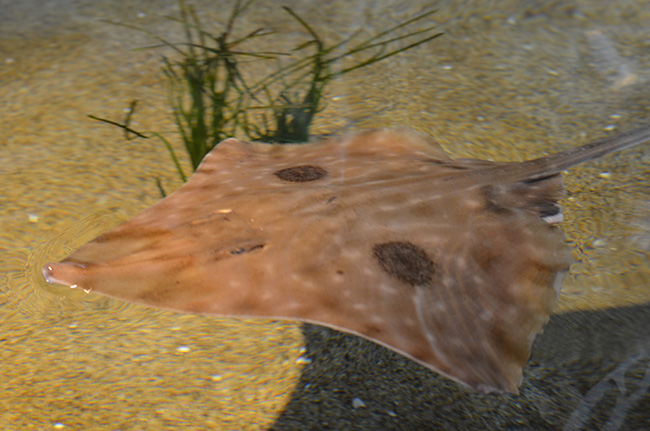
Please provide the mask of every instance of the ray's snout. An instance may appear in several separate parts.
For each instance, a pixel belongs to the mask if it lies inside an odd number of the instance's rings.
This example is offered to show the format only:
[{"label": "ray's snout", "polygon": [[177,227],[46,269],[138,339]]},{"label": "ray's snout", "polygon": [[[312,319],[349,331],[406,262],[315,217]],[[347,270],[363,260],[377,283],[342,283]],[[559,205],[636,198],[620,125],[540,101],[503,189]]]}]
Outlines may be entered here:
[{"label": "ray's snout", "polygon": [[51,284],[57,284],[66,285],[63,281],[59,279],[55,276],[55,268],[59,265],[54,263],[49,263],[44,265],[42,269],[42,273],[46,281]]},{"label": "ray's snout", "polygon": [[76,287],[76,283],[74,281],[74,274],[85,268],[83,265],[71,263],[49,263],[43,266],[42,272],[45,279],[48,283],[72,287]]}]

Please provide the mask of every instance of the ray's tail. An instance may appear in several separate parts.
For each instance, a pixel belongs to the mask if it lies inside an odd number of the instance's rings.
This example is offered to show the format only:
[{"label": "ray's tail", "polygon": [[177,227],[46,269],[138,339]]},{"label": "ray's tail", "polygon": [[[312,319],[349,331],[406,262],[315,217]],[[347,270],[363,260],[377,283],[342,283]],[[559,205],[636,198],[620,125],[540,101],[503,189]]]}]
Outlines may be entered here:
[{"label": "ray's tail", "polygon": [[[523,164],[534,170],[538,170],[537,178],[548,176],[562,171],[578,164],[601,157],[607,154],[645,143],[650,141],[650,124],[646,124],[640,128],[605,138],[571,149],[527,162]],[[542,169],[533,169],[538,166]]]},{"label": "ray's tail", "polygon": [[491,172],[492,178],[497,180],[501,178],[514,182],[523,181],[534,181],[555,175],[571,167],[603,156],[607,154],[645,143],[650,142],[650,123],[636,129],[591,142],[584,145],[529,161],[507,165],[496,166],[488,169],[495,172]]}]

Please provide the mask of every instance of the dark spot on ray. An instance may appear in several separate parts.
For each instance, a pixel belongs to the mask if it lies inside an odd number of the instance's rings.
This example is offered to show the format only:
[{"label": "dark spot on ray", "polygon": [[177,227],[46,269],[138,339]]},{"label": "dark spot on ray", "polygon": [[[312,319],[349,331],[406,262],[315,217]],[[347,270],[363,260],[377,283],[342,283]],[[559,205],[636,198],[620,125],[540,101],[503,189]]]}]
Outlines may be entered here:
[{"label": "dark spot on ray", "polygon": [[552,174],[547,176],[536,178],[531,179],[527,179],[523,181],[526,184],[533,184],[535,183],[545,181],[556,177],[560,174],[555,173],[557,174]]},{"label": "dark spot on ray", "polygon": [[279,170],[274,173],[280,180],[291,182],[305,182],[314,181],[322,178],[327,175],[327,170],[324,169],[318,166],[308,165],[301,165]]},{"label": "dark spot on ray", "polygon": [[244,247],[240,247],[232,250],[230,252],[231,255],[239,255],[241,254],[250,252],[258,249],[262,249],[264,246],[264,244],[258,244],[248,248]]},{"label": "dark spot on ray", "polygon": [[374,255],[383,270],[396,278],[413,286],[427,284],[431,282],[434,271],[434,264],[425,251],[419,247],[409,242],[397,241],[377,244],[373,248]]},{"label": "dark spot on ray", "polygon": [[439,166],[443,166],[447,168],[457,169],[462,170],[467,170],[467,168],[466,167],[454,165],[448,161],[444,161],[436,159],[427,159],[429,160],[424,160],[425,163],[427,163]]},{"label": "dark spot on ray", "polygon": [[560,207],[556,204],[552,202],[543,202],[538,205],[538,211],[539,215],[543,218],[554,216],[560,213],[561,211]]}]

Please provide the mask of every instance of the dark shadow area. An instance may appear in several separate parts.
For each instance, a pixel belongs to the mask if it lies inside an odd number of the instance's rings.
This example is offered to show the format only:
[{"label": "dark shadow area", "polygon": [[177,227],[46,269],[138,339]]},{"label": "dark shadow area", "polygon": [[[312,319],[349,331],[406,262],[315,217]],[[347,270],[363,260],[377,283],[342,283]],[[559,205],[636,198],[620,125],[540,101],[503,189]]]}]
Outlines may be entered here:
[{"label": "dark shadow area", "polygon": [[524,379],[519,395],[479,395],[389,350],[361,338],[313,325],[303,326],[307,342],[307,356],[312,360],[305,368],[291,401],[271,429],[275,431],[304,430],[478,430],[494,429],[509,430],[650,430],[650,391],[650,304],[602,311],[574,312],[553,316],[545,330],[536,340],[530,360],[524,371]]}]

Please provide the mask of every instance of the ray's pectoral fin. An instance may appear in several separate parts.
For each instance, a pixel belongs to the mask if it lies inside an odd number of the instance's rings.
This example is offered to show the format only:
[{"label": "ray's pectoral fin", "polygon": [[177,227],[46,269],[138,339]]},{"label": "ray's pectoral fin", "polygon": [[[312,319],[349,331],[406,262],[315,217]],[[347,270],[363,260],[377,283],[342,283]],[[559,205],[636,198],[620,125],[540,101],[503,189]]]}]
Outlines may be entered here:
[{"label": "ray's pectoral fin", "polygon": [[439,146],[417,134],[397,131],[374,131],[302,146],[282,146],[226,140],[208,154],[193,177],[177,191],[129,221],[85,245],[59,263],[45,265],[44,276],[49,281],[143,304],[179,311],[238,317],[290,318],[321,324],[369,338],[480,392],[516,392],[534,339],[549,317],[558,294],[561,277],[572,261],[562,233],[552,224],[562,219],[557,202],[562,193],[561,171],[582,162],[650,140],[650,125],[638,130],[523,163],[501,163],[449,159]]},{"label": "ray's pectoral fin", "polygon": [[558,202],[564,193],[563,180],[559,174],[530,181],[525,181],[512,184],[486,185],[481,189],[486,203],[491,210],[506,209],[518,209],[530,214],[541,218],[551,225],[563,221],[563,216]]},{"label": "ray's pectoral fin", "polygon": [[435,263],[430,280],[413,287],[415,309],[426,346],[413,346],[408,354],[425,365],[479,392],[504,392],[517,393],[522,377],[522,370],[528,359],[533,341],[548,320],[557,297],[564,272],[568,270],[571,260],[570,254],[558,229],[520,211],[498,212],[489,210],[471,217],[472,230],[439,248],[427,252]]}]

